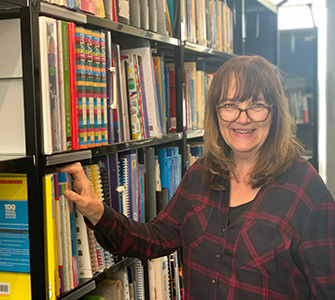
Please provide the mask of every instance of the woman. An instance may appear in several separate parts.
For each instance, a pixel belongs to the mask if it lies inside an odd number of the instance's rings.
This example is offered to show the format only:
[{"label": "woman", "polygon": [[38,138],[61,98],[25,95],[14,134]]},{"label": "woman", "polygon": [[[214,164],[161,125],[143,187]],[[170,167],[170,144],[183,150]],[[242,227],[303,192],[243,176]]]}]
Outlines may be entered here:
[{"label": "woman", "polygon": [[300,158],[303,149],[294,136],[294,126],[290,116],[280,79],[275,67],[259,56],[239,56],[231,59],[222,66],[215,76],[209,91],[205,121],[205,154],[186,173],[177,191],[166,208],[151,223],[136,223],[98,201],[79,163],[62,169],[75,175],[76,193],[67,190],[66,196],[75,202],[82,213],[88,218],[87,225],[94,230],[100,244],[113,253],[132,257],[151,258],[166,255],[181,247],[183,252],[184,274],[184,291],[186,299],[335,299],[335,206],[333,198],[317,173],[309,163]]}]

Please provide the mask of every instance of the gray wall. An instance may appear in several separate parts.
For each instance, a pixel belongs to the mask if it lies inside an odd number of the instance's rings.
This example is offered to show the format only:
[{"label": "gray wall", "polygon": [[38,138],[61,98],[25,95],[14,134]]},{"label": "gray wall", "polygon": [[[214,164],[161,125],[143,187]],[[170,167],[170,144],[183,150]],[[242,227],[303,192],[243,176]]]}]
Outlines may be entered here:
[{"label": "gray wall", "polygon": [[326,88],[327,122],[327,134],[326,138],[327,142],[326,151],[327,151],[326,170],[326,182],[328,187],[332,193],[335,198],[335,33],[335,0],[327,0],[328,21],[327,28],[327,63]]}]

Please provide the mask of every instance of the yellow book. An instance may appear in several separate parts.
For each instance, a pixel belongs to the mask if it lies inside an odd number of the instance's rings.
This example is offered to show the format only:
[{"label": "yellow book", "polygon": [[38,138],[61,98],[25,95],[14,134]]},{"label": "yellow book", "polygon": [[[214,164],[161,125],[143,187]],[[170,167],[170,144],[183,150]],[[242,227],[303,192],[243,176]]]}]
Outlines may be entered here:
[{"label": "yellow book", "polygon": [[56,220],[55,209],[55,199],[54,182],[54,178],[53,174],[48,174],[43,177],[44,213],[45,255],[46,276],[47,292],[48,294],[46,299],[56,299],[56,297],[59,293],[59,279],[58,270],[57,247]]},{"label": "yellow book", "polygon": [[[0,258],[0,299],[12,300],[31,299],[30,261],[29,250],[28,215],[27,178],[25,174],[0,174],[0,241],[1,239],[0,250],[1,253]],[[15,244],[15,249],[13,249],[13,244]]]}]

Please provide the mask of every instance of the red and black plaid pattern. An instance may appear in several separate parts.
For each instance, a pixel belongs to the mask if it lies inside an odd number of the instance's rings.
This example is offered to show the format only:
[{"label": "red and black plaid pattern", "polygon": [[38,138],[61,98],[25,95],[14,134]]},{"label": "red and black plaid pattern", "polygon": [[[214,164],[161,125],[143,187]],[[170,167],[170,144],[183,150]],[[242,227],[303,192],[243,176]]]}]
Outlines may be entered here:
[{"label": "red and black plaid pattern", "polygon": [[332,197],[316,171],[304,160],[297,158],[291,170],[279,178],[276,182],[261,189],[254,200],[252,205],[228,227],[229,201],[229,192],[211,190],[204,186],[202,178],[203,166],[199,163],[194,164],[187,172],[174,196],[167,207],[150,223],[137,223],[117,213],[109,207],[105,206],[105,212],[101,220],[95,227],[96,236],[101,245],[114,253],[132,257],[149,258],[166,255],[182,247],[184,267],[184,287],[185,299],[335,299],[335,205]]}]

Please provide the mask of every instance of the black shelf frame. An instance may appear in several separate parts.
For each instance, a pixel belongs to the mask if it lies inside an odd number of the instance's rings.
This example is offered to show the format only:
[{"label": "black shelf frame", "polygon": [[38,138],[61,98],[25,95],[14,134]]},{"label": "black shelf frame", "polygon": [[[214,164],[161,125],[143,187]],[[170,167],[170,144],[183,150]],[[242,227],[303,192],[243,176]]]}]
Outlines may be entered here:
[{"label": "black shelf frame", "polygon": [[26,156],[0,155],[0,173],[24,171],[35,166],[34,161],[34,157],[32,156]]}]

